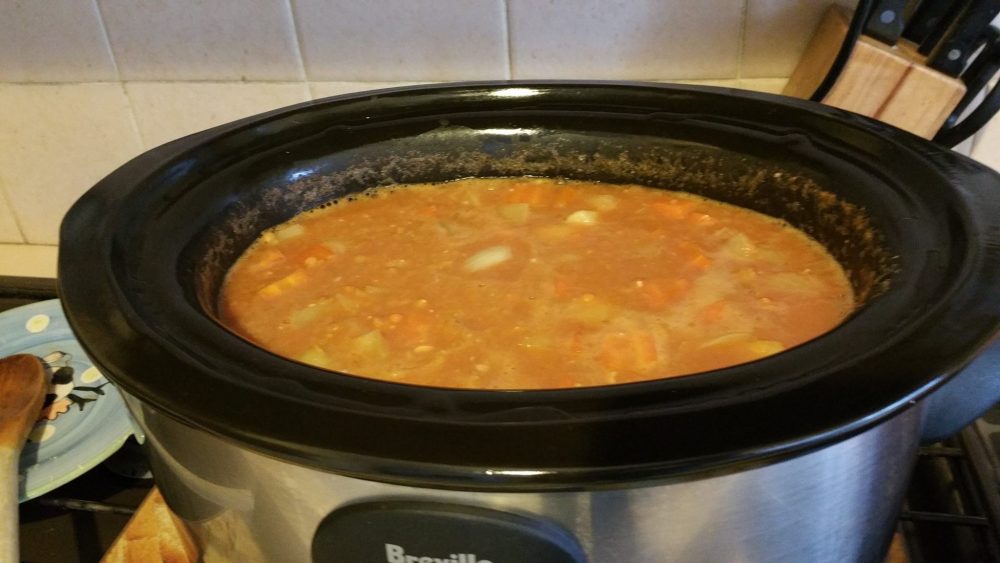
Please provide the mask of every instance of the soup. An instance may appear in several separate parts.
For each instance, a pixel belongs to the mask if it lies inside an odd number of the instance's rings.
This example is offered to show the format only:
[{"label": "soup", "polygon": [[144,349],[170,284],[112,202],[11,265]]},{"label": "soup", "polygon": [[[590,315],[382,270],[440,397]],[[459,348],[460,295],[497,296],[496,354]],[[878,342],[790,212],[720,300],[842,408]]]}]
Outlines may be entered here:
[{"label": "soup", "polygon": [[396,382],[452,388],[535,389],[607,385],[691,374],[755,360],[810,340],[839,324],[854,308],[854,294],[842,268],[821,245],[782,220],[685,193],[642,187],[535,178],[494,178],[380,188],[309,211],[263,233],[230,269],[220,293],[220,318],[232,330],[274,353],[322,368]]}]

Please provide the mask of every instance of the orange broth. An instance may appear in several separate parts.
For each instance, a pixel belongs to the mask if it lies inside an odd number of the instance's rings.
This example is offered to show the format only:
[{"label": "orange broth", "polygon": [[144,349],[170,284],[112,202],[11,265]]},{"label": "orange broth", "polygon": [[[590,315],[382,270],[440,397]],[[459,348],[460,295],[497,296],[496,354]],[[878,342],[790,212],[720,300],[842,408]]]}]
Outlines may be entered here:
[{"label": "orange broth", "polygon": [[533,389],[605,385],[690,374],[755,360],[810,340],[839,324],[854,308],[853,292],[842,268],[821,245],[783,221],[748,210],[688,194],[643,187],[533,178],[474,179],[377,189],[298,216],[264,233],[231,268],[220,295],[221,318],[227,326],[267,350],[322,368],[397,382],[452,388]]}]

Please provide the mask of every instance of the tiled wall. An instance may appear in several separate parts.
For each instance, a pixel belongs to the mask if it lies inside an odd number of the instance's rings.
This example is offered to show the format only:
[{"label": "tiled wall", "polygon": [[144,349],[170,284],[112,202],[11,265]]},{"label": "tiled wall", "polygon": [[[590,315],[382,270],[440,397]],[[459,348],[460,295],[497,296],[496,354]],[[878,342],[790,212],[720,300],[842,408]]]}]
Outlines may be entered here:
[{"label": "tiled wall", "polygon": [[[779,92],[829,1],[819,0],[241,0],[0,0],[0,244],[0,252],[12,245],[56,245],[60,216],[84,190],[130,157],[173,138],[260,111],[314,98],[400,83],[513,78],[589,78],[703,82]],[[6,258],[0,273],[18,267]]]}]

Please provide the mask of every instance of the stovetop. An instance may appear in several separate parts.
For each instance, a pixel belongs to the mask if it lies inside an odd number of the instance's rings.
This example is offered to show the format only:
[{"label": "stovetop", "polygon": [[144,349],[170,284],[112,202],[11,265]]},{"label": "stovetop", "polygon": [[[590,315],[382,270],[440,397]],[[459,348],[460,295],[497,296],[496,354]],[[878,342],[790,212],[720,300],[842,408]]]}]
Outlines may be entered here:
[{"label": "stovetop", "polygon": [[[921,449],[898,524],[906,557],[893,556],[890,560],[917,563],[1000,563],[1000,409],[999,405],[954,437]],[[142,453],[131,438],[112,458],[70,483],[20,506],[21,561],[36,563],[63,563],[90,562],[99,560],[153,485],[151,479],[132,476],[141,473]],[[57,296],[55,280],[49,279],[0,276],[0,311]]]}]

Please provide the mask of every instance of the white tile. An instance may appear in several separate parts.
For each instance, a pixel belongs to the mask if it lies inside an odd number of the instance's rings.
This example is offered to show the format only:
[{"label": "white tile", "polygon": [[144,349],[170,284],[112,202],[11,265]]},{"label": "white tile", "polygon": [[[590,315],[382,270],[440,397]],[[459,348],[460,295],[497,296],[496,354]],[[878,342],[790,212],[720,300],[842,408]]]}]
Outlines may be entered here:
[{"label": "white tile", "polygon": [[994,118],[990,123],[977,134],[972,151],[972,157],[1000,172],[1000,118]]},{"label": "white tile", "polygon": [[313,82],[309,85],[313,100],[327,97],[364,91],[424,84],[423,82]]},{"label": "white tile", "polygon": [[738,88],[754,91],[776,94],[780,94],[789,80],[786,78],[743,78],[738,81]]},{"label": "white tile", "polygon": [[236,82],[232,83],[188,82],[128,82],[125,87],[131,102],[143,143],[146,148],[151,148],[180,137],[245,117],[305,101],[311,99],[305,82],[287,83]]},{"label": "white tile", "polygon": [[60,221],[71,204],[87,189],[118,166],[140,152],[140,143],[130,114],[127,97],[119,83],[107,84],[46,85],[0,84],[0,180],[27,242],[34,244],[57,244]]},{"label": "white tile", "polygon": [[0,244],[0,275],[17,276],[42,277],[55,278],[57,271],[58,248],[53,246],[14,244]]},{"label": "white tile", "polygon": [[512,78],[531,78],[640,79],[645,80],[720,78],[736,77],[739,55],[743,0],[706,0],[698,2],[651,0],[618,1],[596,0],[554,0],[547,2],[532,0],[508,0]]},{"label": "white tile", "polygon": [[24,242],[19,228],[14,215],[8,204],[1,185],[0,186],[0,243],[20,243]]},{"label": "white tile", "polygon": [[704,80],[680,80],[664,81],[662,82],[690,85],[713,86],[727,88],[740,89],[760,92],[780,94],[784,86],[787,82],[788,78],[758,78],[756,79],[726,79]]},{"label": "white tile", "polygon": [[715,79],[713,80],[678,80],[662,81],[665,83],[672,83],[688,85],[703,86],[710,86],[730,88],[735,88],[739,87],[739,81],[736,79]]},{"label": "white tile", "polygon": [[298,80],[304,77],[289,6],[287,0],[148,0],[140,2],[132,0],[98,0],[122,79],[127,80]]},{"label": "white tile", "polygon": [[836,0],[832,2],[822,2],[815,0],[748,0],[745,29],[745,37],[740,77],[746,78],[790,76],[825,12],[832,3],[853,9],[857,0]]},{"label": "white tile", "polygon": [[315,81],[432,81],[506,78],[508,69],[503,0],[497,0],[292,0],[308,79]]},{"label": "white tile", "polygon": [[100,17],[94,0],[29,0],[0,2],[0,82],[55,82],[116,80],[117,76]]}]

